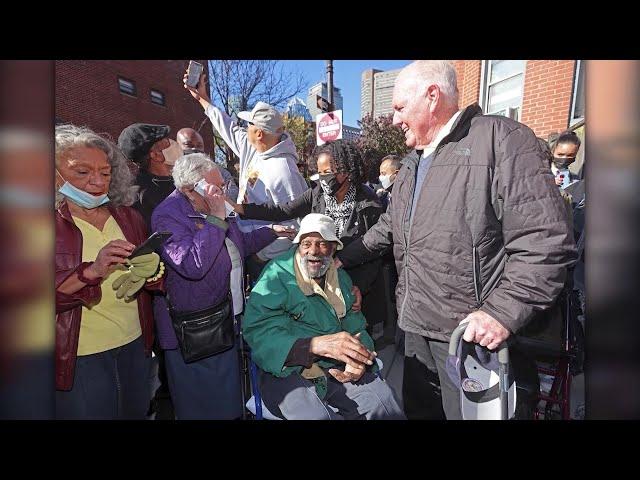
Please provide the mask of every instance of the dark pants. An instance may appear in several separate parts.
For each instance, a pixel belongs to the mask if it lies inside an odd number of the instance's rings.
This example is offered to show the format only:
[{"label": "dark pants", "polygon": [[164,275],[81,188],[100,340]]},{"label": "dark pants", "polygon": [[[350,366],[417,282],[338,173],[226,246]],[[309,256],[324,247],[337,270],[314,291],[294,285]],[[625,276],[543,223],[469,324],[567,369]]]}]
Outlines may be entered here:
[{"label": "dark pants", "polygon": [[77,357],[73,388],[69,391],[56,391],[56,418],[61,419],[144,419],[149,405],[150,398],[148,381],[149,377],[150,359],[144,355],[143,337],[139,338],[125,345],[103,352]]},{"label": "dark pants", "polygon": [[403,379],[403,393],[404,409],[408,419],[440,420],[445,419],[462,419],[460,408],[460,391],[449,378],[445,370],[445,364],[448,353],[448,343],[429,339],[413,333],[405,332],[405,357]]},{"label": "dark pants", "polygon": [[191,363],[185,363],[181,353],[179,349],[165,351],[166,367],[171,395],[177,420],[230,420],[239,418],[243,415],[244,406],[242,402],[239,356],[237,346],[231,349]]}]

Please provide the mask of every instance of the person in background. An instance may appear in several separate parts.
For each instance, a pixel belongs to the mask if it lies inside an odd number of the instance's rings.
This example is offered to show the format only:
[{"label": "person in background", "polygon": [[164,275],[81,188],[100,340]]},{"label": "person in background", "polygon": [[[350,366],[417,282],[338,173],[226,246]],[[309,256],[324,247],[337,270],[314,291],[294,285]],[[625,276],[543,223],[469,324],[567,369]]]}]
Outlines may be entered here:
[{"label": "person in background", "polygon": [[379,169],[380,174],[379,178],[381,186],[376,192],[385,210],[387,209],[391,196],[393,185],[401,166],[401,158],[397,155],[391,155],[384,156],[381,161]]},{"label": "person in background", "polygon": [[[239,178],[239,192],[236,201],[240,203],[244,201],[258,204],[279,205],[294,200],[303,194],[308,187],[297,166],[298,158],[296,148],[289,134],[284,132],[283,116],[272,106],[262,101],[257,102],[251,111],[238,112],[238,118],[246,123],[246,128],[240,125],[223,111],[211,104],[205,85],[206,75],[202,74],[197,89],[183,85],[200,104],[209,118],[215,130],[239,159],[240,163]],[[257,278],[266,262],[291,248],[291,241],[286,238],[280,238],[247,259],[247,270],[254,282]],[[268,222],[248,221],[241,221],[240,226],[243,230],[248,231],[265,226]],[[298,224],[297,220],[289,220],[286,225],[297,228]],[[187,78],[186,73],[184,77],[185,83]]]},{"label": "person in background", "polygon": [[553,159],[551,165],[551,170],[555,178],[555,182],[560,188],[565,189],[574,183],[580,180],[580,177],[569,170],[569,166],[575,161],[581,142],[577,134],[572,131],[568,130],[559,134],[553,146]]},{"label": "person in background", "polygon": [[[177,132],[176,140],[183,150],[183,154],[198,153],[205,153],[204,146],[204,141],[201,135],[195,130],[191,128],[183,128]],[[225,190],[230,197],[236,198],[239,190],[231,173],[226,169],[218,165],[219,170],[223,177],[225,188]]]}]

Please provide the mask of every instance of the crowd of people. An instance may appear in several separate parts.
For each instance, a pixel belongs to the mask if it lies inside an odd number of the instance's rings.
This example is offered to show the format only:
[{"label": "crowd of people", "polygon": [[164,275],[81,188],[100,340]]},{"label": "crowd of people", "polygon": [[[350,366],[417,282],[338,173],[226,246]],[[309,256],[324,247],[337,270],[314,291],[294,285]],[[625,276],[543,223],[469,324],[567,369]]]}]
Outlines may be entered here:
[{"label": "crowd of people", "polygon": [[[465,323],[464,341],[492,351],[518,334],[542,312],[551,311],[565,288],[577,290],[584,305],[584,183],[570,168],[581,145],[575,132],[562,132],[550,146],[519,121],[483,113],[476,103],[460,110],[455,69],[446,61],[415,61],[399,72],[393,91],[393,123],[405,133],[407,156],[387,155],[378,160],[379,185],[368,183],[362,153],[354,142],[339,140],[317,147],[312,160],[317,181],[303,178],[296,148],[277,109],[262,101],[233,119],[210,102],[204,73],[196,87],[184,87],[201,106],[216,132],[239,159],[231,173],[208,157],[201,134],[187,127],[173,134],[167,125],[136,123],[124,128],[116,144],[85,127],[58,124],[55,134],[56,200],[56,417],[63,419],[145,419],[245,419],[248,359],[257,366],[257,387],[268,410],[280,419],[461,419],[460,388],[447,374],[448,343],[455,327]],[[380,373],[376,345],[389,325],[402,334],[392,336],[404,353],[402,400]],[[154,231],[168,236],[149,250],[145,242]],[[158,371],[159,389],[152,388],[152,355]],[[526,356],[515,344],[512,357]],[[391,315],[387,293],[395,298]]]}]

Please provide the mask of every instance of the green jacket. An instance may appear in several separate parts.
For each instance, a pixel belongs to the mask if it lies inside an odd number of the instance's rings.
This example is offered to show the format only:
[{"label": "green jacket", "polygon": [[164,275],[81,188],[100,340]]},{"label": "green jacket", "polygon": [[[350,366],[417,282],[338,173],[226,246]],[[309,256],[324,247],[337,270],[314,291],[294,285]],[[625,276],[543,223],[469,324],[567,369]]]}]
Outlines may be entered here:
[{"label": "green jacket", "polygon": [[[301,366],[284,367],[284,363],[296,340],[346,331],[354,335],[361,332],[360,340],[365,347],[374,351],[373,341],[365,329],[366,324],[364,314],[350,310],[356,298],[351,294],[352,281],[343,269],[338,270],[339,283],[346,305],[347,314],[340,320],[331,306],[325,299],[318,295],[305,296],[296,281],[294,267],[294,255],[296,248],[291,249],[270,261],[266,266],[252,291],[246,306],[243,324],[243,335],[250,347],[252,358],[261,369],[278,377],[286,377],[293,373],[299,373],[305,368]],[[343,368],[344,364],[333,359],[323,357],[316,362],[323,368]]]}]

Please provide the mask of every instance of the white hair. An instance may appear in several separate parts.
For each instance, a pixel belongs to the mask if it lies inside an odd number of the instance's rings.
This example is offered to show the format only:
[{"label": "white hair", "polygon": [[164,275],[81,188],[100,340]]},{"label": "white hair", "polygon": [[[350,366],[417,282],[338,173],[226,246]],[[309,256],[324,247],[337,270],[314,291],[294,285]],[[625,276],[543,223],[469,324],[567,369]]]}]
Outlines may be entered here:
[{"label": "white hair", "polygon": [[193,154],[184,155],[178,158],[174,166],[172,171],[175,187],[180,190],[183,187],[192,186],[203,178],[206,173],[218,168],[216,164],[206,155],[201,153],[191,153]]},{"label": "white hair", "polygon": [[457,110],[459,93],[457,85],[457,78],[455,68],[451,62],[442,60],[421,60],[414,62],[405,68],[401,73],[405,73],[419,85],[423,84],[437,85],[444,95],[445,103],[450,108]]},{"label": "white hair", "polygon": [[[128,165],[127,159],[117,146],[111,141],[97,134],[88,128],[67,124],[55,126],[55,162],[57,167],[69,150],[78,146],[97,149],[104,152],[111,167],[111,177],[108,195],[112,205],[116,207],[123,205],[128,206],[132,205],[136,200],[139,187],[134,184],[134,177]],[[56,210],[61,205],[65,197],[56,190],[55,203]]]}]

